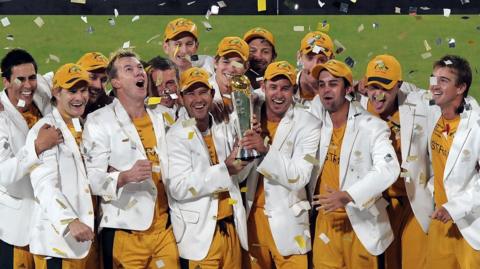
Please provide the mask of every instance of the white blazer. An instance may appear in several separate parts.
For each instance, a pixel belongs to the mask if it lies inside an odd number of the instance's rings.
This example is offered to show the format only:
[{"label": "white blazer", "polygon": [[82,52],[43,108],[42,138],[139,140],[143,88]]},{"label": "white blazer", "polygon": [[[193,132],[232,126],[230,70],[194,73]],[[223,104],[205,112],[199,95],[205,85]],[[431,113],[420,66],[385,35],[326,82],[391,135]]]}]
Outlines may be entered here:
[{"label": "white blazer", "polygon": [[30,246],[30,252],[40,255],[63,258],[80,259],[87,255],[92,241],[82,242],[77,242],[67,229],[70,221],[77,218],[94,230],[94,215],[91,195],[86,172],[80,151],[73,136],[56,108],[52,112],[44,117],[34,125],[28,134],[27,143],[32,143],[37,138],[40,127],[46,123],[60,129],[65,142],[40,154],[41,164],[31,171],[30,179],[36,201],[34,209]]},{"label": "white blazer", "polygon": [[232,150],[236,138],[231,124],[219,123],[214,123],[210,129],[217,154],[220,164],[211,165],[210,155],[201,133],[195,125],[187,126],[186,122],[190,119],[187,115],[184,119],[180,119],[170,130],[167,134],[168,156],[168,175],[166,181],[166,186],[168,190],[172,227],[177,241],[180,257],[191,260],[200,260],[206,257],[210,248],[217,222],[218,204],[218,192],[227,189],[232,200],[237,201],[233,205],[235,227],[241,244],[244,249],[248,249],[246,221],[246,216],[239,187],[239,179],[245,179],[247,172],[252,166],[248,165],[239,175],[231,177],[224,162]]},{"label": "white blazer", "polygon": [[[304,159],[308,155],[314,158],[318,148],[321,122],[302,108],[290,107],[280,122],[269,150],[260,162],[255,172],[250,174],[247,180],[247,189],[246,198],[247,216],[249,215],[255,198],[259,173],[264,174],[265,208],[265,213],[268,218],[270,229],[277,248],[282,256],[286,256],[307,253],[311,248],[311,243],[308,212],[310,208],[305,187],[309,181],[314,164]],[[296,239],[299,235],[305,241],[305,246],[301,246]]]},{"label": "white blazer", "polygon": [[[118,99],[114,99],[112,103],[88,115],[83,134],[84,156],[87,171],[93,194],[101,197],[101,209],[103,213],[99,227],[144,231],[149,228],[153,219],[154,207],[157,197],[157,188],[151,178],[138,183],[129,183],[117,189],[118,176],[120,172],[128,170],[139,160],[146,160],[147,156],[137,131],[129,116]],[[166,160],[165,128],[162,113],[146,108],[152,122],[157,142],[157,151],[160,161],[160,167],[152,169],[161,169],[162,175],[166,174],[164,169]]]},{"label": "white blazer", "polygon": [[[341,190],[347,191],[353,199],[345,208],[355,233],[367,251],[373,255],[378,255],[384,252],[393,240],[393,235],[386,209],[387,203],[382,197],[382,192],[395,182],[400,172],[400,167],[390,140],[390,131],[386,123],[366,111],[356,103],[351,103],[349,110],[344,137],[341,148],[340,158],[339,185]],[[320,163],[317,169],[313,172],[309,187],[309,197],[313,197],[318,178],[323,167],[333,131],[333,127],[329,113],[325,113],[324,122],[321,134],[319,151],[317,157]]]},{"label": "white blazer", "polygon": [[[401,167],[405,170],[401,175],[404,179],[407,196],[409,200],[414,214],[424,232],[427,233],[431,219],[430,217],[434,209],[433,195],[427,183],[433,176],[430,164],[429,153],[428,154],[427,108],[424,95],[424,91],[416,91],[406,92],[398,91],[398,102],[400,118],[401,152],[402,160]],[[362,96],[361,103],[363,108],[367,110],[368,101],[368,97]]]},{"label": "white blazer", "polygon": [[[30,182],[29,173],[32,168],[40,163],[35,150],[34,141],[26,145],[26,139],[29,129],[27,123],[21,114],[16,108],[16,104],[11,104],[5,90],[0,93],[0,100],[4,107],[4,111],[0,113],[0,219],[5,220],[0,222],[0,240],[16,246],[25,246],[28,244],[31,224],[31,217],[33,209],[33,192]],[[32,99],[44,116],[51,111],[49,90],[38,86]]]},{"label": "white blazer", "polygon": [[[462,235],[472,248],[480,251],[480,174],[479,170],[480,164],[480,119],[479,110],[469,109],[460,114],[461,119],[451,147],[448,156],[444,172],[443,180],[448,202],[443,206],[448,212],[459,229]],[[431,135],[436,124],[441,115],[441,112],[438,106],[431,106],[428,135],[429,145],[431,142]],[[433,179],[429,183],[433,186]]]}]

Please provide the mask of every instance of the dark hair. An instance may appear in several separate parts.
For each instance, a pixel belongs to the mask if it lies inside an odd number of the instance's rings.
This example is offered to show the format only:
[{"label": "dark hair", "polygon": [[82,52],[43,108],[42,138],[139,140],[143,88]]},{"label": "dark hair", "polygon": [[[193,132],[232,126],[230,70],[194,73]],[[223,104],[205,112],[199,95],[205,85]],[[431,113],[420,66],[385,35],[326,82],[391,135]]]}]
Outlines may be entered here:
[{"label": "dark hair", "polygon": [[159,70],[163,71],[170,70],[174,70],[176,75],[177,80],[180,80],[180,73],[178,68],[173,61],[169,60],[171,59],[164,58],[160,56],[157,56],[149,60],[147,64],[150,71],[151,70]]},{"label": "dark hair", "polygon": [[107,67],[106,70],[107,75],[109,80],[110,80],[117,77],[118,73],[118,71],[115,65],[114,65],[117,60],[122,58],[133,57],[139,59],[138,55],[135,53],[129,50],[119,49],[121,50],[116,51],[111,57]]},{"label": "dark hair", "polygon": [[1,62],[2,77],[6,78],[9,82],[12,74],[12,68],[19,65],[23,64],[27,64],[29,63],[33,64],[35,71],[36,74],[37,72],[37,65],[33,57],[26,51],[22,49],[13,49],[7,53],[4,57]]},{"label": "dark hair", "polygon": [[266,39],[262,37],[257,36],[252,38],[247,42],[249,46],[250,44],[250,42],[256,39],[259,39],[263,41],[264,42],[265,42],[271,46],[272,50],[272,63],[277,57],[277,53],[275,47],[271,42]]},{"label": "dark hair", "polygon": [[466,84],[466,89],[464,93],[464,97],[468,96],[468,92],[472,82],[472,73],[471,68],[469,62],[465,59],[459,56],[455,55],[446,55],[437,61],[433,65],[433,69],[441,67],[446,67],[454,70],[457,76],[455,84],[458,86],[464,83]]}]

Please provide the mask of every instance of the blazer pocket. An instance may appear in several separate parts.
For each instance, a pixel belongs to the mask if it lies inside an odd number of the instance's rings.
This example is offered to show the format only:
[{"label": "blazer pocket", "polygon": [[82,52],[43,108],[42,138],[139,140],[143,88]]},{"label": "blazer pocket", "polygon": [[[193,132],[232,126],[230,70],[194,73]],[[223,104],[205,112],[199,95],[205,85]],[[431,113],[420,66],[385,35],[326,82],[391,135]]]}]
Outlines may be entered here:
[{"label": "blazer pocket", "polygon": [[199,213],[194,211],[187,210],[183,210],[181,209],[180,211],[183,219],[185,222],[194,224],[198,223],[199,219]]},{"label": "blazer pocket", "polygon": [[4,192],[0,191],[0,204],[4,205],[13,209],[19,209],[21,206],[22,201],[21,199],[17,199],[12,197],[8,194]]}]

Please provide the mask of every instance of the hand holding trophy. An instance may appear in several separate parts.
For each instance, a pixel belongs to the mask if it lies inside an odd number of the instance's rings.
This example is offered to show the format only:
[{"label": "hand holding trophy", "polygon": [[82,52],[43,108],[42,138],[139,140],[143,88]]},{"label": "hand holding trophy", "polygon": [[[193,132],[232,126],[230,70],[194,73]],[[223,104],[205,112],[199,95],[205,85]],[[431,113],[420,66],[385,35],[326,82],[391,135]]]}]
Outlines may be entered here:
[{"label": "hand holding trophy", "polygon": [[[234,111],[237,115],[237,119],[235,121],[235,126],[238,135],[239,141],[242,139],[246,131],[252,129],[253,105],[252,105],[250,81],[245,75],[235,75],[231,80],[230,84],[232,89],[232,102],[234,106]],[[241,148],[238,152],[236,159],[244,161],[249,161],[262,156],[254,149],[249,149]]]}]

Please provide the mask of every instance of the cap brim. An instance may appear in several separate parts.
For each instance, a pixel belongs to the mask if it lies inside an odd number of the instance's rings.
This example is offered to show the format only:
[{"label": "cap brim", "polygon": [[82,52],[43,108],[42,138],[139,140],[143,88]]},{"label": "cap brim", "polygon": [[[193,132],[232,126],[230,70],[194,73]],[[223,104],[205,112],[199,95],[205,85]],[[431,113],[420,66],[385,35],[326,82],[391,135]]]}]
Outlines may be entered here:
[{"label": "cap brim", "polygon": [[219,56],[223,56],[229,53],[235,53],[239,55],[244,61],[247,61],[248,59],[248,57],[245,57],[242,53],[237,50],[225,50],[227,51],[223,51],[218,54]]},{"label": "cap brim", "polygon": [[192,35],[195,39],[198,39],[198,35],[194,34],[194,33],[188,30],[185,30],[178,32],[174,34],[167,36],[166,36],[164,41],[172,40],[173,39],[177,36],[183,33],[187,33]]},{"label": "cap brim", "polygon": [[185,92],[185,91],[189,90],[190,87],[197,83],[202,84],[208,88],[210,89],[214,89],[213,88],[209,82],[203,81],[192,81],[186,84],[187,85],[182,86],[181,91],[181,92]]},{"label": "cap brim", "polygon": [[256,38],[261,38],[268,41],[273,48],[275,46],[273,42],[270,39],[263,35],[257,34],[251,34],[244,37],[244,41],[248,43],[252,40]]},{"label": "cap brim", "polygon": [[289,75],[283,72],[276,72],[272,74],[267,77],[265,77],[265,79],[270,80],[271,80],[276,77],[279,76],[283,76],[287,77],[289,81],[290,81],[292,85],[295,85],[296,83],[296,78],[292,77]]},{"label": "cap brim", "polygon": [[344,74],[337,72],[337,71],[330,68],[324,64],[318,64],[311,69],[311,74],[314,78],[318,79],[319,75],[322,72],[320,71],[326,70],[334,76],[336,77],[340,77],[344,78],[352,85],[353,82],[352,79]]},{"label": "cap brim", "polygon": [[63,89],[69,89],[73,87],[76,84],[82,81],[86,82],[88,85],[89,81],[88,78],[87,78],[77,77],[79,78],[74,78],[60,85],[57,86],[60,87]]},{"label": "cap brim", "polygon": [[381,86],[382,87],[387,90],[391,90],[395,85],[398,81],[386,79],[381,77],[368,77],[367,80],[366,86],[377,85]]}]

